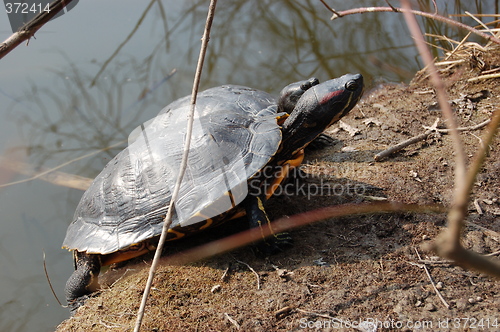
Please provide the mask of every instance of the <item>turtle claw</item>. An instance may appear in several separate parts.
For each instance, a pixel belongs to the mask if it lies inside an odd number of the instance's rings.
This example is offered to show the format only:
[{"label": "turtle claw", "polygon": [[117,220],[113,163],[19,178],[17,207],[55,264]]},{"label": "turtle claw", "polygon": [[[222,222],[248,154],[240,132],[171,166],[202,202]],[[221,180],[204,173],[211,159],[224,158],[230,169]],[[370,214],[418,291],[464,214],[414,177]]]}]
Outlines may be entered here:
[{"label": "turtle claw", "polygon": [[76,313],[77,309],[81,307],[85,302],[85,301],[91,297],[93,297],[93,295],[84,295],[77,298],[73,299],[69,301],[68,302],[67,306],[70,312],[71,317],[72,316]]},{"label": "turtle claw", "polygon": [[333,144],[336,140],[328,135],[323,133],[322,133],[308,145],[307,148],[311,150],[317,150],[322,149],[328,146]]},{"label": "turtle claw", "polygon": [[293,240],[291,236],[286,232],[282,232],[258,242],[254,245],[255,247],[256,255],[261,257],[265,257],[280,253],[291,247],[293,244]]}]

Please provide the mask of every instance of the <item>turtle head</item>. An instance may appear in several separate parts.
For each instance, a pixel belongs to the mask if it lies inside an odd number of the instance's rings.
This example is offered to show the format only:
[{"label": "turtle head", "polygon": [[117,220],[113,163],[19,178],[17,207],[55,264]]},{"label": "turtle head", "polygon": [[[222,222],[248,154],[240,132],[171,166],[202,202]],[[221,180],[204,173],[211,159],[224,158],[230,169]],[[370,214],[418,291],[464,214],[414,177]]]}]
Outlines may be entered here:
[{"label": "turtle head", "polygon": [[280,157],[284,159],[289,159],[298,151],[304,148],[328,127],[343,117],[354,107],[361,97],[363,90],[363,78],[361,74],[347,74],[343,76],[312,86],[303,92],[290,115],[282,125],[283,131],[282,148]]}]

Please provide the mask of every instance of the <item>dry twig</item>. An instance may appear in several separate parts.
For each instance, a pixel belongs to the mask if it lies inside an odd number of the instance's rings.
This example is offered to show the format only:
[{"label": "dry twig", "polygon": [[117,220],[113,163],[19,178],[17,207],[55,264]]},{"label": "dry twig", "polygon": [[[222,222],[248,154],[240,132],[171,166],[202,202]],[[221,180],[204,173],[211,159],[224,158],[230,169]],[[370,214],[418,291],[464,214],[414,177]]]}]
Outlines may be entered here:
[{"label": "dry twig", "polygon": [[296,308],[295,311],[309,315],[325,318],[329,319],[333,321],[342,322],[340,319],[330,316],[331,315],[322,314],[314,312],[308,311],[302,309]]},{"label": "dry twig", "polygon": [[319,0],[324,4],[327,9],[333,13],[331,20],[343,17],[348,15],[357,14],[377,12],[393,12],[407,14],[417,15],[437,20],[469,31],[475,34],[495,43],[500,44],[500,40],[494,36],[489,35],[479,30],[467,25],[462,23],[437,14],[438,13],[429,13],[416,10],[412,10],[411,7],[407,7],[399,8],[391,6],[387,7],[370,7],[356,8],[343,11],[337,11],[332,8],[326,4],[324,0]]},{"label": "dry twig", "polygon": [[227,268],[225,270],[223,274],[220,279],[220,281],[225,282],[227,281],[229,271],[231,267],[230,263]]},{"label": "dry twig", "polygon": [[43,266],[45,275],[53,295],[60,306],[65,308],[68,306],[63,305],[60,301],[55,291],[48,275],[46,264],[46,255],[44,249],[43,251]]},{"label": "dry twig", "polygon": [[256,277],[257,281],[257,289],[260,290],[260,277],[258,273],[248,264],[242,261],[235,259],[236,261],[237,262],[246,266],[247,266],[248,269],[253,272],[253,273]]},{"label": "dry twig", "polygon": [[438,118],[437,118],[434,124],[430,127],[426,127],[426,132],[417,136],[411,138],[402,142],[383,151],[378,153],[374,156],[374,161],[379,161],[385,157],[386,157],[393,153],[401,150],[406,147],[410,145],[426,139],[432,132],[436,130],[437,125],[440,119]]},{"label": "dry twig", "polygon": [[467,214],[467,206],[469,199],[469,195],[475,182],[476,176],[481,168],[492,140],[500,125],[500,109],[497,109],[494,113],[483,138],[484,144],[481,144],[467,172],[462,179],[463,185],[460,191],[458,189],[454,198],[454,204],[448,215],[448,227],[443,233],[438,236],[435,244],[430,248],[437,251],[442,256],[446,258],[455,260],[457,264],[496,276],[500,277],[500,261],[472,252],[466,249],[461,245],[460,240],[461,235]]},{"label": "dry twig", "polygon": [[20,28],[17,32],[12,35],[0,45],[0,59],[6,55],[25,40],[29,40],[42,26],[58,14],[63,8],[69,4],[73,0],[56,0],[50,3],[48,11],[43,11],[37,15],[32,19]]},{"label": "dry twig", "polygon": [[[456,130],[461,131],[473,131],[484,127],[491,122],[491,119],[488,119],[476,125],[465,127],[460,127],[456,128]],[[450,132],[450,129],[445,129],[435,128],[434,126],[430,127],[424,126],[423,125],[424,129],[432,130],[431,129],[434,131],[445,134]]]},{"label": "dry twig", "polygon": [[[428,278],[432,285],[434,290],[441,301],[446,308],[449,308],[449,305],[443,297],[440,292],[437,288],[429,271],[425,263],[424,262],[421,266],[425,271]],[[417,249],[415,248],[414,248],[420,262],[422,262],[422,259]]]},{"label": "dry twig", "polygon": [[241,327],[236,320],[231,317],[230,316],[228,313],[224,313],[224,315],[229,322],[234,325],[237,330],[240,330]]},{"label": "dry twig", "polygon": [[500,250],[487,254],[483,255],[489,257],[498,255],[500,254]]},{"label": "dry twig", "polygon": [[169,204],[168,211],[163,223],[162,231],[152,263],[143,295],[140,307],[138,311],[136,323],[134,328],[134,332],[139,332],[141,325],[147,300],[155,274],[156,268],[159,262],[167,236],[167,232],[172,222],[173,206],[178,197],[183,177],[187,166],[188,156],[193,127],[196,99],[202,71],[205,56],[209,40],[210,32],[214,16],[217,0],[211,0],[207,16],[204,33],[202,39],[202,44],[201,48],[194,80],[191,98],[191,108],[189,114],[187,114],[187,125],[184,145],[184,149],[181,162],[179,169],[179,173],[174,186],[171,199]]},{"label": "dry twig", "polygon": [[401,0],[404,9],[403,13],[416,45],[424,61],[435,89],[442,112],[448,123],[454,147],[455,157],[455,190],[451,207],[448,213],[448,226],[444,232],[439,235],[432,248],[441,256],[455,261],[460,265],[500,277],[500,262],[467,250],[462,246],[460,241],[466,217],[470,193],[476,177],[487,154],[487,150],[500,124],[500,109],[497,109],[494,113],[483,140],[485,144],[480,146],[470,167],[466,170],[465,153],[459,135],[454,115],[449,104],[444,85],[434,64],[433,59],[426,45],[415,17],[408,0]]},{"label": "dry twig", "polygon": [[494,78],[498,78],[500,77],[500,73],[494,73],[492,74],[487,74],[478,76],[471,78],[468,79],[468,82],[474,82],[476,81],[490,79]]},{"label": "dry twig", "polygon": [[22,183],[37,179],[45,181],[56,185],[86,191],[89,187],[93,180],[89,178],[63,172],[57,171],[53,168],[49,169],[44,167],[37,168],[27,163],[13,160],[6,160],[0,157],[0,168],[7,168],[12,171],[29,176],[31,177],[24,179],[3,184],[0,184],[0,188]]}]

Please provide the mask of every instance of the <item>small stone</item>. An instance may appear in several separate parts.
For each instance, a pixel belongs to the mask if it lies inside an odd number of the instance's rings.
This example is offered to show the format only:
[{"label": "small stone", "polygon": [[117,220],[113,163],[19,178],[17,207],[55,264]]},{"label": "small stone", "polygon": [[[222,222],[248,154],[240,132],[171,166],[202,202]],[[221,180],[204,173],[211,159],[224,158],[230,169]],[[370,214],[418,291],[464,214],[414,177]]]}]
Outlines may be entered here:
[{"label": "small stone", "polygon": [[431,303],[428,303],[424,306],[424,310],[431,311],[435,311],[436,309],[435,305]]},{"label": "small stone", "polygon": [[476,302],[482,302],[483,300],[484,299],[480,296],[478,296],[475,298]]},{"label": "small stone", "polygon": [[429,240],[430,240],[430,237],[427,235],[423,235],[422,238],[424,241]]},{"label": "small stone", "polygon": [[417,301],[415,304],[416,307],[418,307],[422,306],[422,302],[421,301]]},{"label": "small stone", "polygon": [[476,303],[476,299],[472,298],[469,298],[468,301],[470,304],[475,304]]},{"label": "small stone", "polygon": [[457,299],[456,306],[458,310],[464,310],[466,309],[468,305],[468,301],[467,301],[464,299],[459,299],[458,301]]},{"label": "small stone", "polygon": [[441,282],[437,282],[436,285],[436,289],[441,290],[443,287],[443,283]]},{"label": "small stone", "polygon": [[214,285],[211,289],[211,293],[215,293],[220,291],[221,289],[221,285]]},{"label": "small stone", "polygon": [[399,313],[403,312],[403,309],[401,305],[399,304],[398,304],[393,308],[393,312],[396,313],[401,314]]},{"label": "small stone", "polygon": [[342,150],[340,151],[345,152],[353,152],[358,151],[358,148],[357,148],[353,146],[347,146],[340,149]]}]

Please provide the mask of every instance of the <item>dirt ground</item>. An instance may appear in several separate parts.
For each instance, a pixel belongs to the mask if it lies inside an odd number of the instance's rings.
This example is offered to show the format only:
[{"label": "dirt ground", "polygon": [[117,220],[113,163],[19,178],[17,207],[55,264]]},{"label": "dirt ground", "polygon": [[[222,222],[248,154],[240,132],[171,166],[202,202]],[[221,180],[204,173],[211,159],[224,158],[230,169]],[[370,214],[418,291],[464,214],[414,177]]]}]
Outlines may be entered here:
[{"label": "dirt ground", "polygon": [[[155,279],[143,323],[142,331],[343,331],[478,331],[500,331],[500,284],[494,278],[458,267],[422,249],[422,244],[431,242],[446,226],[445,214],[397,213],[343,217],[315,223],[290,231],[295,243],[291,249],[266,259],[258,258],[248,246],[204,260],[181,266],[161,265]],[[310,152],[303,168],[307,183],[318,183],[331,190],[308,197],[300,193],[275,197],[266,206],[272,218],[294,214],[326,206],[384,199],[408,203],[449,205],[452,197],[454,155],[449,135],[433,133],[427,138],[375,163],[373,155],[408,138],[421,134],[441,116],[434,91],[423,73],[418,73],[410,85],[384,85],[367,92],[357,107],[343,120],[350,128],[336,124],[328,132],[336,141],[326,148]],[[151,257],[143,257],[134,263],[103,273],[102,284],[110,284],[58,327],[58,331],[132,331]],[[440,66],[454,111],[461,126],[469,127],[487,120],[499,103],[500,89],[498,78],[467,81],[500,66],[500,54],[496,50],[469,57],[459,53],[454,59],[464,62]],[[500,139],[496,137],[490,153],[473,189],[467,228],[463,238],[464,245],[482,254],[494,253],[499,260],[500,240]],[[183,241],[169,243],[166,251],[177,252],[242,229],[238,223],[232,223]],[[465,131],[461,135],[470,160],[481,143],[482,129]],[[437,290],[433,287],[424,267],[428,270]],[[445,128],[442,119],[437,127]]]}]

